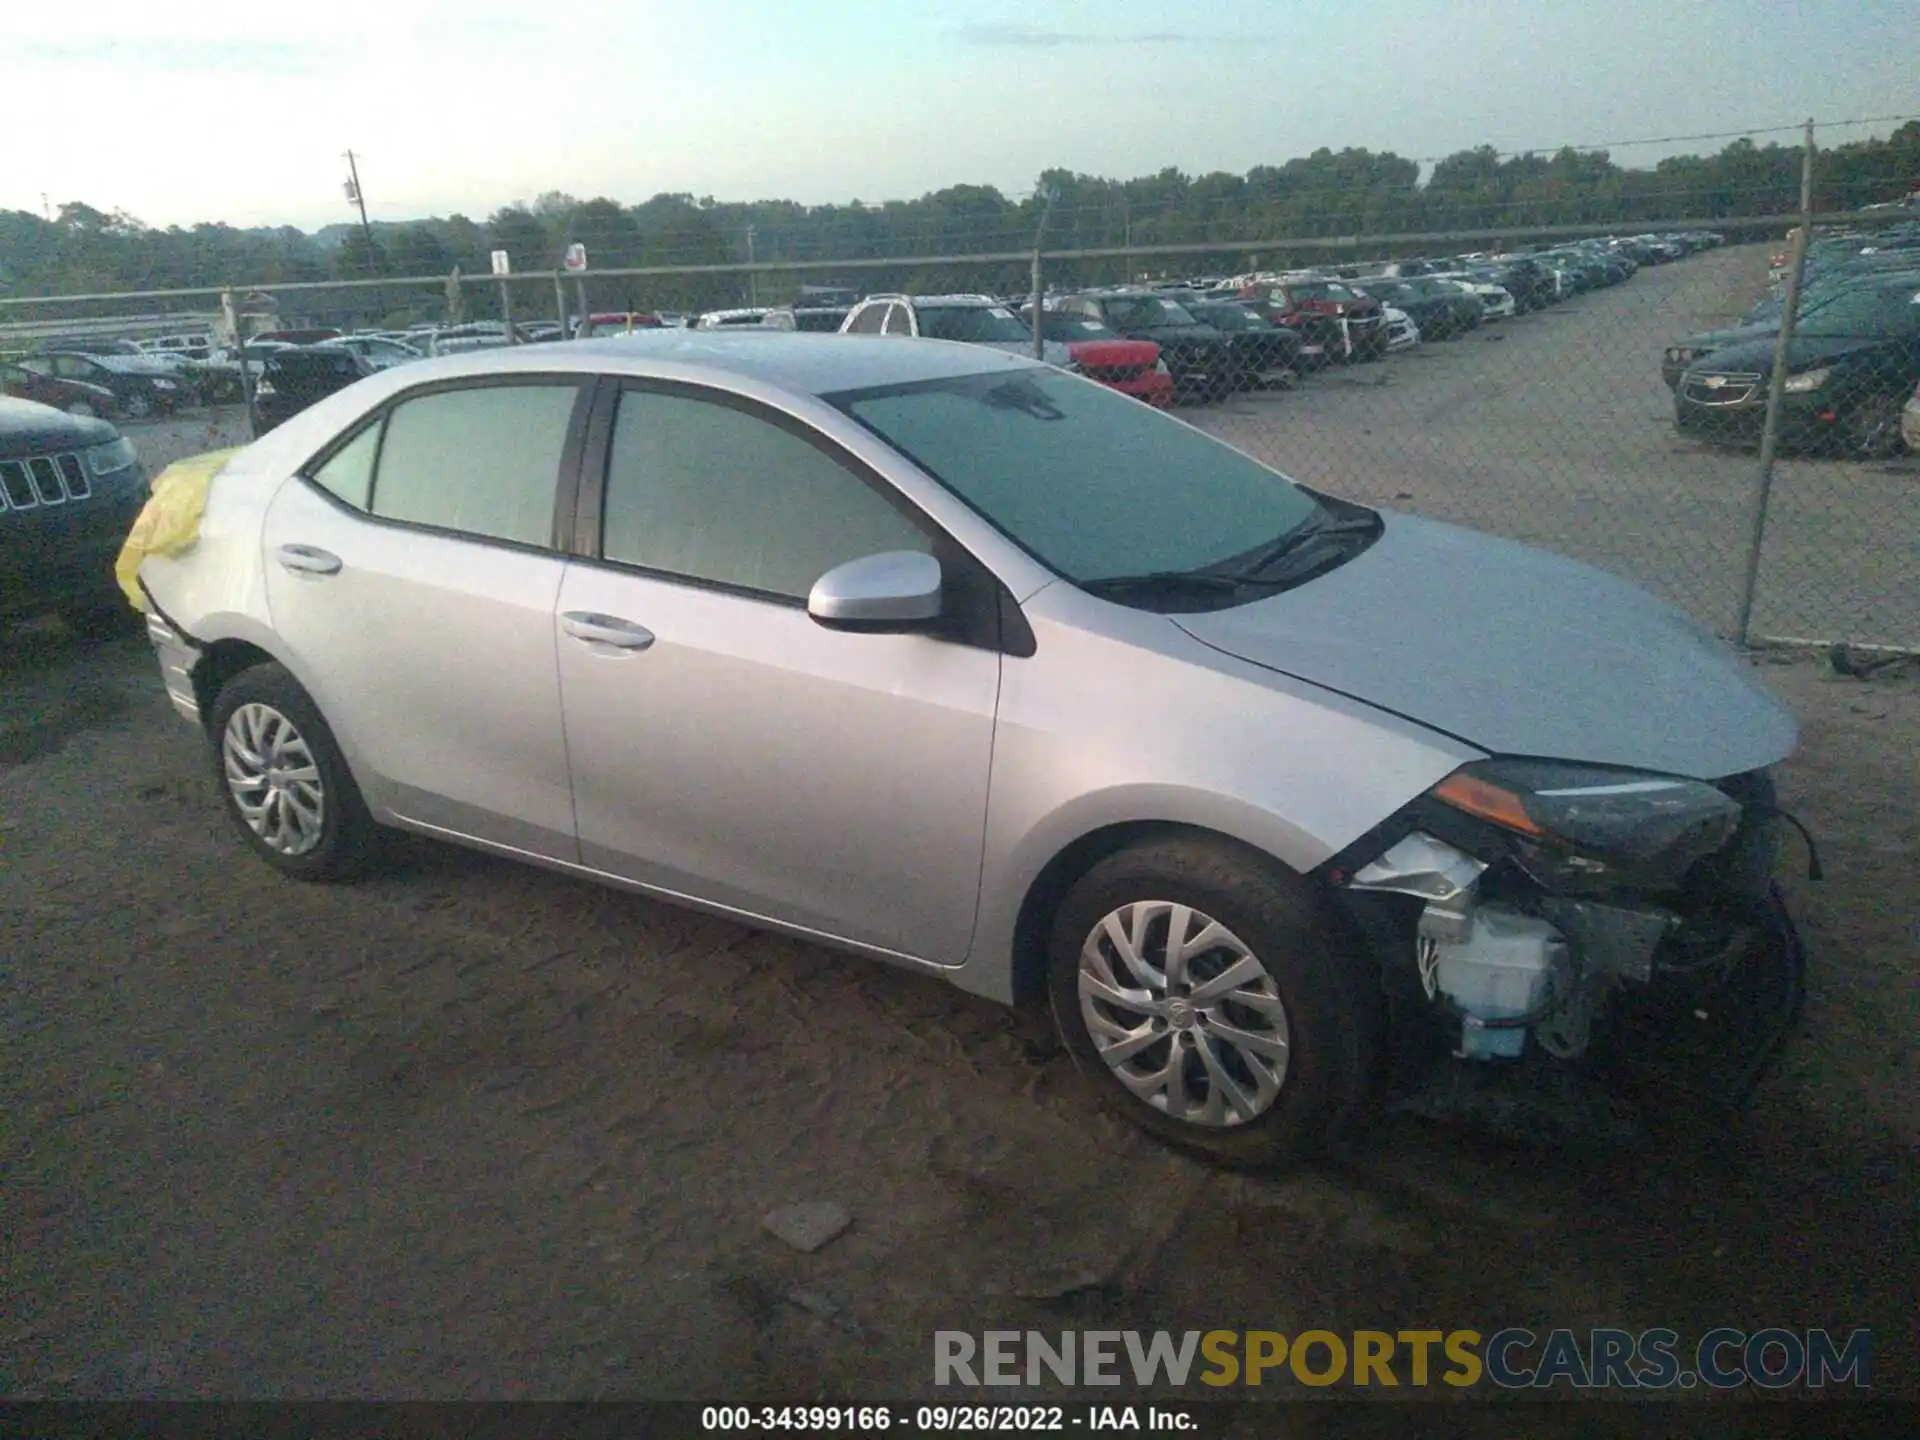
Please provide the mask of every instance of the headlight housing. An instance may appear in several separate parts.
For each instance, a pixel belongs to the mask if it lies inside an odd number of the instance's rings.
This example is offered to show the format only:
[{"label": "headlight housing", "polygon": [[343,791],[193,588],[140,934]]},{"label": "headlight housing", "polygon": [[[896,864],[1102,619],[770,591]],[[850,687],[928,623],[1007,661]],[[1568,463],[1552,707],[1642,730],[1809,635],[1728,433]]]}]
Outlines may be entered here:
[{"label": "headlight housing", "polygon": [[1806,393],[1817,390],[1827,382],[1831,374],[1831,367],[1823,367],[1788,376],[1784,381],[1783,390],[1787,393]]},{"label": "headlight housing", "polygon": [[1684,365],[1690,363],[1702,353],[1693,347],[1675,346],[1667,349],[1666,358],[1669,363]]},{"label": "headlight housing", "polygon": [[1738,830],[1743,814],[1739,803],[1705,782],[1614,768],[1545,761],[1501,759],[1472,763],[1453,773],[1430,793],[1435,802],[1494,827],[1510,856],[1538,882],[1556,891],[1622,887],[1659,890],[1677,886],[1695,862],[1722,849]]},{"label": "headlight housing", "polygon": [[123,437],[107,444],[91,447],[83,452],[87,469],[93,477],[102,478],[125,471],[137,464],[137,454],[131,441]]}]

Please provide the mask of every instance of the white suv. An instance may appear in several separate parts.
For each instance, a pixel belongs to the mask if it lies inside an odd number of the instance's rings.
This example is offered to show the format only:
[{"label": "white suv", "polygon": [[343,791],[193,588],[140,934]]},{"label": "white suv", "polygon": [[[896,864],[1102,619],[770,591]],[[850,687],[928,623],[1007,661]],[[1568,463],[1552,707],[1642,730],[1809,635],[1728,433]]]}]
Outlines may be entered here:
[{"label": "white suv", "polygon": [[[1031,330],[1006,305],[987,295],[912,296],[904,294],[879,294],[868,297],[852,309],[839,329],[842,334],[875,334],[898,335],[976,343],[1027,357],[1033,354]],[[1047,339],[1041,358],[1063,368],[1073,368],[1068,344]]]}]

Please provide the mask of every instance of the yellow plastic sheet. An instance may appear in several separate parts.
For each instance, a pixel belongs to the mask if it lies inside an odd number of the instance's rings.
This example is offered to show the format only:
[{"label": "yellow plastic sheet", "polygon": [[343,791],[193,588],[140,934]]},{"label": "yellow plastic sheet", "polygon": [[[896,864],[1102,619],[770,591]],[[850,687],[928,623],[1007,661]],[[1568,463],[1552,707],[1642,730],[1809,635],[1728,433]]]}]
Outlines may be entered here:
[{"label": "yellow plastic sheet", "polygon": [[115,571],[119,585],[137,610],[145,612],[149,606],[136,581],[141,564],[148,555],[172,556],[185,552],[196,540],[212,479],[239,447],[232,447],[182,459],[166,467],[153,483],[151,496],[133,525],[116,562]]}]

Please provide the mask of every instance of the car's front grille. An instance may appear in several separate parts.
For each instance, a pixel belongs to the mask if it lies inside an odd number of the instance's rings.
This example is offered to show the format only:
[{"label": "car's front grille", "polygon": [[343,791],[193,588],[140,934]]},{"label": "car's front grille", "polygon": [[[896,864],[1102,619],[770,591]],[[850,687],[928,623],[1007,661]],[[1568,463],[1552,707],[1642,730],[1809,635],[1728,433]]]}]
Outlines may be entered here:
[{"label": "car's front grille", "polygon": [[1687,398],[1697,404],[1711,406],[1726,406],[1742,404],[1752,399],[1763,377],[1756,373],[1715,373],[1688,374],[1684,379],[1684,392]]},{"label": "car's front grille", "polygon": [[91,493],[84,466],[78,454],[67,453],[19,460],[0,460],[0,509],[27,510],[87,499]]}]

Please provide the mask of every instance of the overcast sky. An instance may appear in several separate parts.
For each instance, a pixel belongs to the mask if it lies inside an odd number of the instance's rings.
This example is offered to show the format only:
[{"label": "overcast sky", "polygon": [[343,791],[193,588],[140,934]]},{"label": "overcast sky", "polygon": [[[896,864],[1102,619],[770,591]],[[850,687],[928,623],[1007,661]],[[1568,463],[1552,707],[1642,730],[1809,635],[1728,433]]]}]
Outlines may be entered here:
[{"label": "overcast sky", "polygon": [[[1920,0],[1164,0],[512,0],[335,0],[284,5],[253,0],[89,0],[71,5],[2,0],[7,106],[0,128],[0,208],[38,209],[76,199],[160,225],[204,220],[313,227],[348,218],[342,151],[356,149],[372,218],[390,220],[461,211],[475,217],[549,189],[637,202],[661,191],[812,202],[904,198],[965,181],[1025,194],[1046,166],[1124,177],[1163,168],[1239,171],[1324,147],[1365,146],[1423,159],[1483,142],[1513,150],[1920,112]],[[1717,142],[1616,149],[1619,164],[1646,164],[1668,152],[1719,149]],[[1823,131],[1823,144],[1887,133],[1882,125]]]}]

